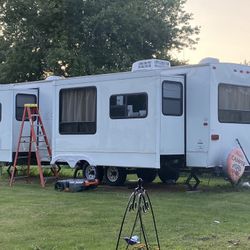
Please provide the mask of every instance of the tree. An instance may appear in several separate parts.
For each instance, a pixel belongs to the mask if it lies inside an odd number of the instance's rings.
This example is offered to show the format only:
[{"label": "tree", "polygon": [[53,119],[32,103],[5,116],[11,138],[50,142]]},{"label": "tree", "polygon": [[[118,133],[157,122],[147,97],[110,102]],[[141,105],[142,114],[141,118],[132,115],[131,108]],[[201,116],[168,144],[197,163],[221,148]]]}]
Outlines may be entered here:
[{"label": "tree", "polygon": [[153,57],[171,60],[171,50],[176,49],[180,50],[186,47],[191,47],[196,44],[199,31],[198,27],[191,27],[190,22],[192,15],[184,11],[185,0],[75,0],[3,0],[0,4],[0,25],[1,29],[0,44],[0,82],[14,82],[43,79],[49,72],[57,75],[72,76],[129,70],[133,61]]}]

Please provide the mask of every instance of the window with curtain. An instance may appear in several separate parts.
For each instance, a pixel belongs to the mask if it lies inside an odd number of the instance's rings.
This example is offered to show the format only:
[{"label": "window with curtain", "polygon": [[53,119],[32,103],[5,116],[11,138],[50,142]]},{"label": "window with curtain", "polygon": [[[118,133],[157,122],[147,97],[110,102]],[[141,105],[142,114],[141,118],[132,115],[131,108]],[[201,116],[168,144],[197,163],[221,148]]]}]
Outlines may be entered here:
[{"label": "window with curtain", "polygon": [[110,98],[110,117],[113,119],[118,119],[139,118],[145,118],[147,115],[147,94],[145,93],[135,93],[131,94],[126,94],[112,95]]},{"label": "window with curtain", "polygon": [[[37,103],[37,99],[36,95],[30,94],[17,94],[16,97],[16,120],[18,121],[22,121],[22,118],[24,110],[24,104],[33,104]],[[26,117],[25,121],[28,121],[28,118]]]},{"label": "window with curtain", "polygon": [[164,81],[162,85],[162,111],[164,115],[175,116],[181,116],[183,113],[183,88],[182,83],[178,82],[170,81]]},{"label": "window with curtain", "polygon": [[241,86],[226,84],[224,84],[220,83],[218,89],[218,118],[220,122],[225,123],[250,123],[250,87],[245,86]]},{"label": "window with curtain", "polygon": [[60,92],[60,106],[59,129],[60,134],[96,134],[96,105],[97,101],[96,92],[97,92],[95,87],[85,87],[83,88],[78,88],[62,89]]}]

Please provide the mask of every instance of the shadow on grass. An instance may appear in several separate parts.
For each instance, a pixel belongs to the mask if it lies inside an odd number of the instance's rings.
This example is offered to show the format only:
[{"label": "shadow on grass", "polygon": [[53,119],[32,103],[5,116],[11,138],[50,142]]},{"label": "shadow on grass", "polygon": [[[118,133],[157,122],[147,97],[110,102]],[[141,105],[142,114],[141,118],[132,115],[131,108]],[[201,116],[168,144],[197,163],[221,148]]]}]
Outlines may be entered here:
[{"label": "shadow on grass", "polygon": [[[239,185],[232,185],[229,181],[222,177],[217,177],[206,175],[200,176],[199,178],[201,182],[197,189],[198,190],[190,191],[185,183],[188,175],[182,175],[179,179],[176,184],[170,184],[162,183],[158,177],[153,183],[143,183],[143,187],[147,190],[154,193],[156,192],[163,193],[201,193],[214,193],[237,192],[249,192],[250,188],[244,187],[241,186],[241,182]],[[132,192],[133,189],[137,187],[137,183],[138,179],[136,175],[129,175],[126,183],[122,186],[109,186],[102,183],[99,187],[102,191],[111,192],[115,192],[119,191],[129,193],[127,192]],[[31,177],[27,178],[16,179],[14,185],[22,184],[31,184],[40,186],[40,182],[36,167],[33,167],[31,173]],[[7,171],[7,167],[3,167],[2,174],[0,177],[0,185],[3,186],[9,185],[9,177]],[[51,176],[49,169],[45,169],[44,173],[46,181],[46,185],[49,187],[54,186],[56,179]],[[60,173],[60,179],[72,178],[73,172],[71,168],[64,167]],[[246,177],[243,181],[249,181]]]}]

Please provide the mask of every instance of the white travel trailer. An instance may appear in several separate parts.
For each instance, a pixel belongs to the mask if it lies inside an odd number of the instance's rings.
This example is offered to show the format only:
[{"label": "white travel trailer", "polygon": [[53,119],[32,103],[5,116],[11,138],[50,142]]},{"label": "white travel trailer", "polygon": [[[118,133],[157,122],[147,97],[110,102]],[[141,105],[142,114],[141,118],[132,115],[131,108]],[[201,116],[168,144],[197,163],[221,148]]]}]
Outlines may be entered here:
[{"label": "white travel trailer", "polygon": [[[37,103],[40,107],[40,111],[46,130],[49,139],[52,139],[52,103],[53,89],[54,80],[47,80],[45,81],[41,81],[25,83],[11,84],[1,84],[0,88],[0,159],[1,165],[7,165],[11,166],[16,152],[22,118],[23,111],[25,103]],[[22,145],[21,143],[19,162],[23,162],[27,163],[27,159],[25,159],[28,151],[28,140],[26,144],[24,138]],[[45,153],[46,152],[41,152],[41,158],[44,163],[48,163],[51,161]],[[27,120],[24,125],[24,135],[29,135],[29,123]]]},{"label": "white travel trailer", "polygon": [[104,174],[107,182],[112,185],[122,184],[130,171],[135,172],[146,181],[152,181],[158,172],[160,179],[164,182],[170,179],[178,180],[180,170],[184,165],[193,168],[208,168],[221,167],[229,150],[236,145],[235,139],[239,139],[247,155],[250,155],[250,136],[248,132],[250,125],[250,67],[237,64],[220,63],[215,59],[208,59],[202,60],[199,65],[171,67],[168,62],[157,60],[148,60],[136,62],[132,68],[132,72],[80,77],[55,80],[53,104],[52,163],[63,162],[83,170],[85,175],[89,177],[96,174],[96,168],[100,175]]},{"label": "white travel trailer", "polygon": [[[250,136],[247,132],[250,127],[250,67],[245,65],[222,63],[214,59],[207,59],[196,65],[172,67],[168,62],[159,60],[147,60],[136,62],[130,72],[69,78],[57,78],[36,82],[16,84],[0,85],[0,131],[0,162],[11,165],[16,148],[24,103],[38,103],[40,111],[52,149],[52,159],[51,164],[67,164],[76,169],[75,176],[79,170],[83,170],[83,174],[89,178],[105,176],[106,181],[111,185],[119,185],[125,181],[127,173],[136,173],[146,181],[152,181],[158,172],[160,178],[163,182],[178,179],[180,170],[185,166],[195,169],[210,169],[223,166],[228,153],[236,144],[238,138],[246,154],[250,156]],[[22,152],[27,151],[27,145],[22,144]],[[43,161],[50,161],[44,156]]]}]

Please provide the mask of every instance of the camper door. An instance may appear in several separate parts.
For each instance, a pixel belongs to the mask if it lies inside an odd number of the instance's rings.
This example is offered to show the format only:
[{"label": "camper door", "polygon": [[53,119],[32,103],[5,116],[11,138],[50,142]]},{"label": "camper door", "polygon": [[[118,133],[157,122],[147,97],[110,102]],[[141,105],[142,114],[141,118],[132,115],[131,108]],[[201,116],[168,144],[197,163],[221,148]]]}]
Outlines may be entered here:
[{"label": "camper door", "polygon": [[[22,89],[18,89],[14,90],[14,112],[13,133],[13,152],[16,152],[17,145],[19,136],[22,119],[24,108],[24,104],[28,104],[39,103],[38,98],[38,89],[26,89],[28,90]],[[29,135],[30,131],[30,126],[29,121],[24,121],[23,135]],[[29,144],[28,143],[21,144],[20,151],[26,152],[28,149]]]},{"label": "camper door", "polygon": [[184,148],[185,138],[185,127],[184,123],[185,121],[185,91],[184,76],[167,76],[161,78],[161,98],[162,102],[161,113],[161,133],[160,137],[161,143],[161,155],[184,155],[185,147]]},{"label": "camper door", "polygon": [[1,88],[0,95],[0,162],[11,162],[12,160],[12,125],[13,121],[12,117],[12,113],[11,111],[13,107],[13,101],[12,103],[13,94],[12,90],[2,90]]}]

